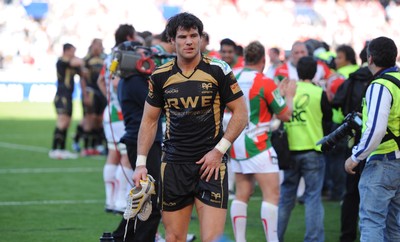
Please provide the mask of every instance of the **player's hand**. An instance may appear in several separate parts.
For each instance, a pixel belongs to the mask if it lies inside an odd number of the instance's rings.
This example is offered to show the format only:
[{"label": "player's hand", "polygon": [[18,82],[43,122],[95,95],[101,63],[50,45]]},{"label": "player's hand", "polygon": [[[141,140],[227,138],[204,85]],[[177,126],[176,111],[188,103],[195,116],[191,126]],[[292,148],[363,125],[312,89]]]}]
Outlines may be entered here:
[{"label": "player's hand", "polygon": [[358,167],[358,163],[352,160],[350,156],[346,161],[344,167],[345,165],[345,169],[348,174],[354,175],[356,172],[353,170],[357,165]]},{"label": "player's hand", "polygon": [[147,180],[147,176],[148,172],[146,166],[142,165],[143,166],[137,166],[134,172],[133,178],[134,184],[136,187],[140,187],[140,180]]},{"label": "player's hand", "polygon": [[286,78],[284,79],[283,79],[280,86],[281,94],[286,97],[294,97],[296,93],[297,85],[295,80],[290,80]]},{"label": "player's hand", "polygon": [[214,179],[217,180],[218,178],[219,171],[222,160],[224,154],[223,154],[218,150],[215,148],[210,151],[202,158],[198,161],[197,160],[196,164],[202,164],[201,168],[200,169],[201,179],[206,179],[207,183],[211,178],[214,173]]}]

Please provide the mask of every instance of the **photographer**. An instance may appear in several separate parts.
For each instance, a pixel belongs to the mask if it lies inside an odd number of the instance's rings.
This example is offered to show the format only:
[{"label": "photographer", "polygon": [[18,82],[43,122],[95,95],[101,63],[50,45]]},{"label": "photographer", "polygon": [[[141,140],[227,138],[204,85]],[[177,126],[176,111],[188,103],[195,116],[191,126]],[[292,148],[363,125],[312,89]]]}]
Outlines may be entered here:
[{"label": "photographer", "polygon": [[[121,105],[125,126],[125,135],[121,138],[121,142],[125,144],[127,149],[129,160],[134,171],[136,167],[135,163],[137,155],[137,141],[139,129],[144,109],[145,101],[148,93],[149,83],[148,85],[149,76],[136,70],[132,70],[132,72],[120,72],[121,79],[118,85],[118,98]],[[152,198],[152,212],[149,218],[145,221],[138,220],[128,224],[126,239],[125,241],[155,241],[155,237],[161,216],[160,210],[157,207],[157,197],[155,194]],[[159,180],[161,157],[161,144],[162,140],[161,123],[159,118],[158,123],[158,129],[156,133],[155,139],[151,146],[148,156],[148,173],[157,181]],[[118,46],[118,50],[123,51],[128,51],[131,53],[142,51],[134,47],[141,46],[140,42],[126,41]],[[113,235],[117,241],[121,241],[124,235],[125,227],[127,221],[123,220]],[[122,60],[120,66],[124,65]],[[131,66],[136,66],[134,62]],[[156,185],[156,193],[157,191],[157,183]]]},{"label": "photographer", "polygon": [[399,137],[400,131],[400,84],[396,86],[399,81],[400,75],[396,66],[397,48],[393,40],[386,37],[380,37],[371,41],[368,46],[367,53],[368,67],[374,78],[366,93],[363,105],[363,133],[360,142],[352,149],[352,156],[345,161],[345,170],[350,174],[355,174],[354,168],[358,167],[360,160],[367,159],[359,184],[360,200],[360,209],[359,213],[360,221],[361,241],[400,241],[400,226],[399,222],[400,206],[399,202],[400,198],[400,153],[399,149],[400,143]]},{"label": "photographer", "polygon": [[123,119],[121,107],[117,95],[117,89],[120,78],[111,76],[110,73],[110,69],[113,58],[113,52],[117,50],[119,45],[125,41],[134,39],[135,34],[135,30],[133,26],[128,24],[121,24],[117,29],[115,33],[115,45],[112,49],[112,53],[109,54],[106,59],[102,70],[97,81],[98,85],[104,96],[108,98],[108,103],[103,113],[103,123],[105,135],[107,142],[107,146],[108,152],[106,162],[103,169],[103,178],[105,186],[106,200],[105,210],[108,212],[123,213],[126,207],[126,198],[129,182],[127,177],[132,177],[133,171],[130,165],[125,144],[121,143],[120,140],[125,132],[125,127]]}]

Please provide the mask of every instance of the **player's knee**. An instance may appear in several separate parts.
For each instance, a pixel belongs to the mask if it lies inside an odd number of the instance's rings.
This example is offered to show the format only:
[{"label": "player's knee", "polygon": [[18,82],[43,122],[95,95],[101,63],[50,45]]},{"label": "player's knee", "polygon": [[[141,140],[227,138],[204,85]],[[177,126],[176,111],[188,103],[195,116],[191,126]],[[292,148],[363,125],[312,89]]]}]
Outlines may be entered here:
[{"label": "player's knee", "polygon": [[166,233],[165,237],[166,241],[171,242],[175,242],[186,241],[186,234],[179,233],[179,231],[166,231]]}]

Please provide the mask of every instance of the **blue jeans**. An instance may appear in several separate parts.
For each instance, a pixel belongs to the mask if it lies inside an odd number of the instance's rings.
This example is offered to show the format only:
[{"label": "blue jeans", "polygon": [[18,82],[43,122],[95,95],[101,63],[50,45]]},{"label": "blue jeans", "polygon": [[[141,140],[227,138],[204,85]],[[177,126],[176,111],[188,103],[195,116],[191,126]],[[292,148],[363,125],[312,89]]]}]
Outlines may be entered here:
[{"label": "blue jeans", "polygon": [[342,143],[338,143],[334,149],[330,152],[324,153],[324,157],[326,164],[326,168],[324,182],[330,192],[330,196],[329,199],[335,201],[341,201],[345,192],[346,184],[346,172],[344,168],[344,163],[348,157],[346,153],[347,147],[347,142]]},{"label": "blue jeans", "polygon": [[284,171],[284,180],[281,186],[281,190],[278,214],[278,233],[279,241],[284,242],[283,238],[288,224],[291,212],[296,203],[296,194],[300,178],[304,176],[305,184],[305,191],[304,195],[306,232],[305,231],[304,241],[324,241],[324,210],[321,199],[321,192],[324,180],[325,166],[325,162],[322,154],[314,151],[308,151],[308,152],[292,154],[292,158],[295,163],[294,168]]},{"label": "blue jeans", "polygon": [[373,242],[388,241],[400,241],[400,159],[394,160],[388,160],[386,159],[382,161],[378,160],[372,160],[367,162],[361,176],[359,184],[360,200],[360,209],[359,213],[360,221],[361,242],[369,241]]}]

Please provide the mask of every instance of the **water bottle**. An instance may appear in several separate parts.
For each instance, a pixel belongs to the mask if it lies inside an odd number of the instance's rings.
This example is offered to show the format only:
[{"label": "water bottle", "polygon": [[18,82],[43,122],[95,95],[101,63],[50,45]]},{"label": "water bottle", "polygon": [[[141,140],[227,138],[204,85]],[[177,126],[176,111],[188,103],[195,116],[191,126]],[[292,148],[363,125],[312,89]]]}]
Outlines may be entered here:
[{"label": "water bottle", "polygon": [[114,238],[110,232],[104,232],[102,236],[101,238],[100,236],[100,242],[115,242]]}]

